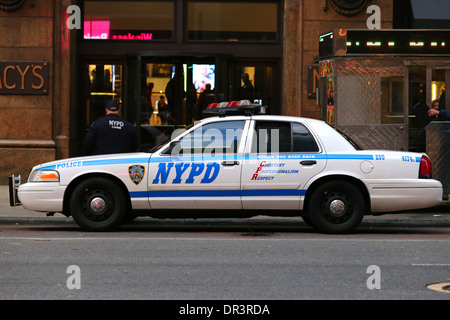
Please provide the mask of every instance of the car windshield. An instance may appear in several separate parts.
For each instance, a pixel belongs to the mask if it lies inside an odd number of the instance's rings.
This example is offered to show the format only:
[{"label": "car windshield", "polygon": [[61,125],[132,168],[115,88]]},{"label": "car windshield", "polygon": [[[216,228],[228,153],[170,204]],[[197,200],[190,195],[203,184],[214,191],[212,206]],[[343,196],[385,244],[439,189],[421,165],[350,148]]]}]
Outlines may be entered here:
[{"label": "car windshield", "polygon": [[196,123],[193,123],[189,125],[182,129],[178,129],[173,131],[173,133],[162,142],[158,144],[148,151],[150,153],[155,153],[171,141],[175,139],[182,134],[193,127]]}]

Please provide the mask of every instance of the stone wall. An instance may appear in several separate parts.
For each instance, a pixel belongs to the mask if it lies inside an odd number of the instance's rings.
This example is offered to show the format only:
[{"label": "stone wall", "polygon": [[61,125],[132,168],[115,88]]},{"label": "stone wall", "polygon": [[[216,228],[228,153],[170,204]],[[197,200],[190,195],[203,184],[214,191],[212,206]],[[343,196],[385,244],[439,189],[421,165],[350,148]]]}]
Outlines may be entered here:
[{"label": "stone wall", "polygon": [[70,59],[71,53],[69,32],[61,27],[67,6],[72,1],[66,0],[25,0],[21,7],[13,11],[7,11],[0,7],[0,29],[2,33],[0,40],[0,61],[7,62],[48,62],[48,92],[42,95],[8,94],[0,94],[0,184],[7,184],[8,176],[12,174],[22,174],[22,181],[27,179],[30,170],[34,165],[59,158],[68,155],[69,113],[70,78],[65,74],[70,72]]}]

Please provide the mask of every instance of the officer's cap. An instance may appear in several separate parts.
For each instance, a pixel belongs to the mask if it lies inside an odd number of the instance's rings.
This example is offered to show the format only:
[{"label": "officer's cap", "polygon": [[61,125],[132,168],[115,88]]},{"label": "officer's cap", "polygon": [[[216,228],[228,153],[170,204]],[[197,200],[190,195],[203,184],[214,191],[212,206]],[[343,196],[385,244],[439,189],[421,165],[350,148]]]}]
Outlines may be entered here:
[{"label": "officer's cap", "polygon": [[111,100],[107,102],[106,109],[110,110],[111,111],[118,111],[119,109],[119,104],[118,102],[114,100]]}]

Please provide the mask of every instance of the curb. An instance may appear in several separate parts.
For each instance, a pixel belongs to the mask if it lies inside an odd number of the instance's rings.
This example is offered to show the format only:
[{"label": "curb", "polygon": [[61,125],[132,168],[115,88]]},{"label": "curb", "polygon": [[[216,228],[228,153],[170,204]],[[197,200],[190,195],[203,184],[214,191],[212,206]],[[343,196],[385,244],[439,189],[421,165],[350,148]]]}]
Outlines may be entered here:
[{"label": "curb", "polygon": [[0,217],[0,225],[15,225],[45,224],[62,224],[66,223],[75,224],[75,223],[72,218],[60,218],[38,217],[39,218],[32,217]]}]

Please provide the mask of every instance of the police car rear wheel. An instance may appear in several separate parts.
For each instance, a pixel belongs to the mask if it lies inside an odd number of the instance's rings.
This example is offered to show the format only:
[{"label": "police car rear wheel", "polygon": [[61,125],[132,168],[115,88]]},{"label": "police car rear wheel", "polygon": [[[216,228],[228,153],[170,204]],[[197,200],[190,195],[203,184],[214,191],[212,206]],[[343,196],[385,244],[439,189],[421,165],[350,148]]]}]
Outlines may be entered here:
[{"label": "police car rear wheel", "polygon": [[313,193],[309,202],[309,212],[311,221],[316,228],[322,232],[329,233],[347,233],[353,231],[361,222],[364,215],[365,207],[364,197],[359,189],[354,185],[346,181],[330,181],[318,187]]},{"label": "police car rear wheel", "polygon": [[121,189],[114,182],[104,178],[90,178],[80,183],[73,191],[70,201],[70,208],[71,214],[75,222],[83,229],[91,231],[108,231],[113,229],[120,225],[124,220],[127,210],[125,197]]}]

